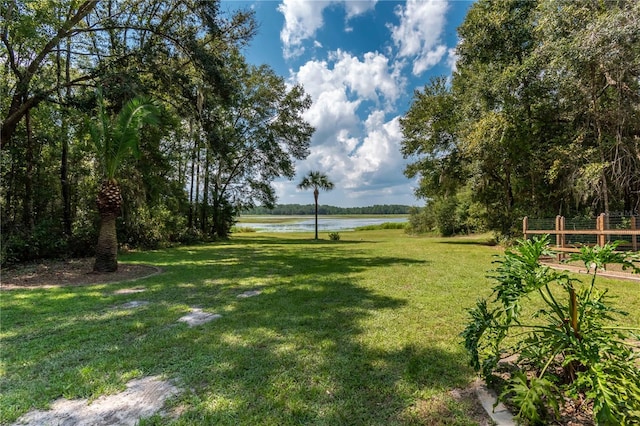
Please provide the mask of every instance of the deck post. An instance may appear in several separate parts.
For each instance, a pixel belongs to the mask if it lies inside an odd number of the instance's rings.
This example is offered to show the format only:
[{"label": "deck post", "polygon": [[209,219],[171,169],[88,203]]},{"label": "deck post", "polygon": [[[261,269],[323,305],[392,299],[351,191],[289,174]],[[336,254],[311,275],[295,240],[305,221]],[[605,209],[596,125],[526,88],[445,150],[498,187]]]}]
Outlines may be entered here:
[{"label": "deck post", "polygon": [[[604,231],[606,228],[606,222],[605,217],[606,217],[605,213],[601,213],[598,217],[596,223],[596,229],[599,231]],[[597,246],[598,244],[601,248],[602,247],[606,244],[606,236],[604,233],[601,233],[597,234]]]},{"label": "deck post", "polygon": [[523,237],[525,241],[529,238],[527,238],[528,222],[528,218],[526,215],[523,219],[523,223],[522,227],[523,231]]}]

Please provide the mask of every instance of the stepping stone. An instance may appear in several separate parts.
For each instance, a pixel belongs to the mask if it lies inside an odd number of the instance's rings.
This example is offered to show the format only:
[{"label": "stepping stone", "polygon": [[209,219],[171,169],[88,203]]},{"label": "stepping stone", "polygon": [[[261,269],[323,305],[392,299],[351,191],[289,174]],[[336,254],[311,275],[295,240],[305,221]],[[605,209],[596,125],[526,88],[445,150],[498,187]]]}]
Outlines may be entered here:
[{"label": "stepping stone", "polygon": [[140,293],[146,291],[146,289],[142,288],[124,288],[126,289],[122,289],[114,291],[113,294],[118,295],[122,295]]},{"label": "stepping stone", "polygon": [[203,311],[199,308],[192,308],[190,313],[178,319],[178,321],[187,323],[191,327],[203,324],[222,317],[222,315],[209,313]]},{"label": "stepping stone", "polygon": [[27,425],[31,426],[48,425],[63,425],[86,426],[105,425],[134,426],[138,424],[140,419],[157,414],[163,415],[162,409],[166,400],[180,393],[182,390],[156,376],[132,380],[127,385],[127,389],[117,394],[102,396],[92,401],[85,399],[74,400],[58,399],[51,404],[51,409],[47,411],[32,411],[22,416],[14,425]]},{"label": "stepping stone", "polygon": [[248,290],[236,296],[239,298],[246,298],[256,296],[262,293],[262,291],[260,290]]},{"label": "stepping stone", "polygon": [[124,309],[136,308],[148,305],[150,303],[147,301],[130,301],[119,306],[119,308]]}]

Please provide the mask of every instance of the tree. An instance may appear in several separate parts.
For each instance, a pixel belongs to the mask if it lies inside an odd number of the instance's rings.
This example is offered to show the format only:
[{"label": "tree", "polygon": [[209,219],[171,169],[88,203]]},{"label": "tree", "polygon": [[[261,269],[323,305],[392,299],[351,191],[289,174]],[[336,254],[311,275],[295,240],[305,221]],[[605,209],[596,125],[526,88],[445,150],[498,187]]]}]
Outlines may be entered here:
[{"label": "tree", "polygon": [[417,196],[451,205],[445,198],[454,196],[465,186],[472,190],[472,202],[483,205],[488,228],[508,237],[518,232],[521,216],[579,215],[615,211],[637,212],[640,207],[640,154],[637,141],[640,134],[640,49],[639,36],[640,4],[631,1],[609,2],[559,0],[479,0],[473,4],[459,30],[458,61],[451,82],[437,78],[415,95],[409,112],[400,120],[403,132],[402,153],[413,160],[404,172],[409,177],[420,177]]},{"label": "tree", "polygon": [[[240,209],[250,208],[259,203],[272,208],[276,200],[275,191],[271,184],[274,179],[281,177],[293,178],[295,171],[295,161],[306,158],[314,128],[302,118],[302,114],[311,104],[311,99],[299,85],[288,88],[283,78],[279,76],[268,66],[250,66],[236,53],[232,52],[228,58],[228,65],[224,77],[232,90],[227,100],[223,100],[210,91],[206,91],[201,119],[206,139],[204,158],[204,176],[202,218],[203,231],[217,238],[227,238],[234,219]],[[206,226],[206,219],[210,212],[212,221],[210,227]]]},{"label": "tree", "polygon": [[334,185],[328,178],[326,175],[318,171],[310,171],[302,180],[298,186],[301,189],[308,189],[313,188],[314,199],[315,203],[315,239],[318,240],[318,198],[320,189],[327,191],[333,189]]},{"label": "tree", "polygon": [[[125,102],[137,94],[147,94],[163,105],[163,128],[145,129],[140,148],[142,155],[138,162],[125,161],[119,182],[124,201],[117,235],[136,247],[148,235],[159,241],[176,241],[188,236],[180,227],[188,206],[184,191],[191,148],[203,132],[199,127],[192,133],[184,130],[190,120],[196,121],[197,87],[204,84],[222,100],[233,92],[222,78],[226,60],[225,53],[232,46],[239,49],[249,41],[257,27],[251,11],[221,12],[219,1],[181,0],[45,1],[12,0],[0,3],[0,145],[0,180],[0,215],[3,230],[0,257],[3,263],[62,255],[92,255],[96,239],[97,213],[91,209],[96,183],[94,154],[83,138],[84,116],[92,113],[94,87],[103,87],[106,104],[112,113],[119,111]],[[167,131],[170,116],[176,117]]]},{"label": "tree", "polygon": [[95,272],[113,272],[117,270],[117,244],[116,219],[120,213],[122,204],[121,190],[116,177],[123,160],[130,155],[139,156],[139,132],[142,124],[158,124],[157,108],[149,98],[137,97],[127,102],[115,117],[110,117],[105,108],[104,101],[100,92],[98,92],[98,105],[97,124],[93,123],[90,129],[90,136],[96,148],[96,152],[103,168],[103,177],[96,201],[100,217],[100,227],[94,267]]}]

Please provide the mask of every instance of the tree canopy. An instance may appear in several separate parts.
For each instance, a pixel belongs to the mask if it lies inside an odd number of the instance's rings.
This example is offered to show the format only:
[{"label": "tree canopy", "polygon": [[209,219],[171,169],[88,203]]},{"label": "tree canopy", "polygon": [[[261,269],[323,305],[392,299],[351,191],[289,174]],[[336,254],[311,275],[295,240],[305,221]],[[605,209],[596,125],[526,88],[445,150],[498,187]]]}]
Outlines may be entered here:
[{"label": "tree canopy", "polygon": [[[134,98],[153,99],[159,108],[157,124],[141,127],[135,156],[117,156],[119,170],[117,182],[123,198],[116,224],[120,244],[147,247],[179,241],[225,237],[238,210],[258,203],[273,204],[276,196],[270,182],[277,177],[294,178],[296,160],[306,158],[313,128],[301,118],[311,101],[300,86],[290,87],[267,66],[248,66],[241,51],[258,29],[251,10],[222,12],[219,1],[182,0],[46,1],[12,1],[0,4],[0,55],[3,64],[0,68],[0,149],[1,177],[2,263],[56,255],[86,255],[94,252],[99,218],[94,202],[105,170],[109,166],[90,143],[90,122],[96,122],[97,105],[103,105],[104,117],[112,117]],[[95,94],[100,86],[104,104]]]},{"label": "tree canopy", "polygon": [[454,228],[465,228],[469,220],[505,235],[514,235],[523,216],[587,215],[617,211],[640,212],[640,5],[633,1],[606,2],[538,0],[481,0],[474,4],[460,27],[457,68],[451,80],[436,78],[415,94],[411,108],[401,121],[403,134],[402,153],[412,161],[405,171],[407,176],[421,178],[416,194],[430,201],[431,209],[448,212],[442,218],[461,217]]}]

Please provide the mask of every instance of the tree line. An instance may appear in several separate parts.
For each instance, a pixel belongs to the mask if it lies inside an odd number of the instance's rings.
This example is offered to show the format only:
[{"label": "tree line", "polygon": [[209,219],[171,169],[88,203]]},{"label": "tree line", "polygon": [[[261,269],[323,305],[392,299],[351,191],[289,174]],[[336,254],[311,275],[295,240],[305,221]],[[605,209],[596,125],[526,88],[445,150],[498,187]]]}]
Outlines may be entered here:
[{"label": "tree line", "polygon": [[[273,206],[276,200],[272,180],[282,177],[294,178],[296,161],[307,157],[313,128],[301,118],[311,101],[301,86],[290,86],[268,66],[249,65],[241,52],[259,28],[251,10],[221,11],[220,1],[182,0],[115,0],[110,2],[63,0],[54,2],[13,0],[0,4],[0,165],[0,211],[2,231],[1,259],[3,264],[42,257],[91,254],[95,251],[100,215],[95,203],[98,196],[106,194],[116,201],[121,197],[116,222],[119,243],[130,246],[155,247],[167,243],[226,237],[238,212],[256,205]],[[132,100],[141,97],[152,100],[156,120],[136,127],[140,140],[126,156],[99,143],[93,138],[96,128],[117,129],[116,119]],[[117,158],[117,170],[113,178],[119,187],[101,188],[110,166],[109,159]]]},{"label": "tree line", "polygon": [[[339,207],[328,205],[318,205],[318,214],[325,215],[373,215],[382,214],[386,215],[391,214],[409,214],[411,207],[404,205],[375,205],[363,207]],[[263,206],[258,206],[247,210],[242,214],[253,215],[313,215],[315,212],[315,204],[279,204],[270,209]]]},{"label": "tree line", "polygon": [[410,109],[401,121],[403,135],[402,152],[411,162],[404,172],[409,178],[419,177],[418,196],[428,200],[427,208],[415,213],[414,222],[425,228],[437,228],[446,235],[466,230],[489,229],[505,236],[517,235],[521,217],[588,216],[619,211],[640,213],[640,3],[636,1],[554,0],[481,0],[473,4],[458,31],[460,42],[457,48],[457,68],[451,79],[444,77],[434,78],[421,90],[416,91]]}]

